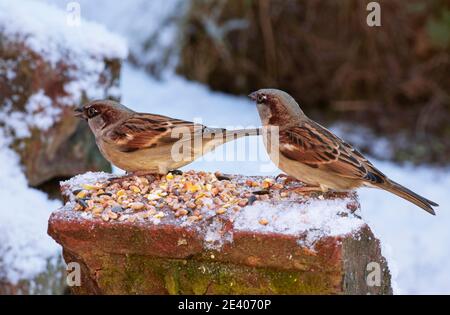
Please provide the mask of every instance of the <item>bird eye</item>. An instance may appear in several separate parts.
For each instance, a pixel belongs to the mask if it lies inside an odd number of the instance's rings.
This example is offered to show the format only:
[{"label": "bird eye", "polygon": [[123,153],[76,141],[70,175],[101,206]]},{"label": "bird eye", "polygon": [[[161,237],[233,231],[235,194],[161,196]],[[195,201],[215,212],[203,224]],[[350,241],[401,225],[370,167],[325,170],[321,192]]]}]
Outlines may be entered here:
[{"label": "bird eye", "polygon": [[95,107],[90,107],[89,109],[88,107],[87,114],[88,118],[92,118],[100,113],[99,112],[99,111],[94,108]]},{"label": "bird eye", "polygon": [[267,96],[262,94],[260,94],[259,96],[258,94],[257,101],[259,103],[263,103],[267,100]]}]

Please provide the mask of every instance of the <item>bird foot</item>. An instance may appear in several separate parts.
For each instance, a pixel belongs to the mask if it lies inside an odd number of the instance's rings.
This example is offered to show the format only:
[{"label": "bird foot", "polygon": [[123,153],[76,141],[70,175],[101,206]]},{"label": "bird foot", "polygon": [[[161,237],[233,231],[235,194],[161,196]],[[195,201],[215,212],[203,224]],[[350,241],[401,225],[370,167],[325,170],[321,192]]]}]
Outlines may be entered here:
[{"label": "bird foot", "polygon": [[255,191],[254,190],[253,195],[266,195],[270,194],[270,191],[268,190],[258,190],[260,191]]},{"label": "bird foot", "polygon": [[171,170],[166,173],[169,174],[169,173],[173,175],[181,175],[179,176],[183,175],[183,171],[182,171],[178,169],[173,169],[175,170]]},{"label": "bird foot", "polygon": [[216,178],[220,181],[231,181],[231,178],[227,176],[223,175],[217,175]]},{"label": "bird foot", "polygon": [[289,188],[286,190],[291,191],[300,194],[305,195],[309,195],[315,193],[319,194],[323,194],[324,193],[323,189],[319,186],[300,186],[302,187],[297,187]]},{"label": "bird foot", "polygon": [[275,180],[278,181],[278,179],[284,179],[284,184],[286,185],[292,183],[290,182],[299,181],[296,178],[283,173],[282,173],[277,176],[276,176]]}]

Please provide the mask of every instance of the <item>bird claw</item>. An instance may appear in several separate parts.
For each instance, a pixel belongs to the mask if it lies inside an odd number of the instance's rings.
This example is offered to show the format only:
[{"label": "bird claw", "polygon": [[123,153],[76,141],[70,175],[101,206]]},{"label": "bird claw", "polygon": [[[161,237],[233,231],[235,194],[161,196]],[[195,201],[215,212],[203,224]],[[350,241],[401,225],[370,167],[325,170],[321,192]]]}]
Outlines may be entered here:
[{"label": "bird claw", "polygon": [[167,173],[169,174],[170,173],[173,175],[181,175],[179,176],[183,175],[183,171],[176,169],[175,170],[171,170]]},{"label": "bird claw", "polygon": [[124,180],[130,176],[126,175],[124,176],[117,176],[109,178],[107,181],[110,185],[113,184],[120,183]]},{"label": "bird claw", "polygon": [[278,181],[280,179],[284,179],[284,184],[286,185],[292,182],[297,181],[298,181],[297,179],[293,177],[283,173],[282,173],[275,177],[275,180]]}]

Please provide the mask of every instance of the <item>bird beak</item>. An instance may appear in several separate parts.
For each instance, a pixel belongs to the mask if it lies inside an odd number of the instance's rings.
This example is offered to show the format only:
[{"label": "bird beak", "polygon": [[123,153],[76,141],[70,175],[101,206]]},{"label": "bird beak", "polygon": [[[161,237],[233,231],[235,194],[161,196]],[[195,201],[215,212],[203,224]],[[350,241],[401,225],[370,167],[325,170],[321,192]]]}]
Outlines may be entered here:
[{"label": "bird beak", "polygon": [[248,95],[248,97],[254,101],[257,101],[258,95],[258,93],[256,92],[254,92]]},{"label": "bird beak", "polygon": [[74,109],[74,113],[75,117],[81,118],[85,118],[84,116],[84,112],[83,107],[79,107]]}]

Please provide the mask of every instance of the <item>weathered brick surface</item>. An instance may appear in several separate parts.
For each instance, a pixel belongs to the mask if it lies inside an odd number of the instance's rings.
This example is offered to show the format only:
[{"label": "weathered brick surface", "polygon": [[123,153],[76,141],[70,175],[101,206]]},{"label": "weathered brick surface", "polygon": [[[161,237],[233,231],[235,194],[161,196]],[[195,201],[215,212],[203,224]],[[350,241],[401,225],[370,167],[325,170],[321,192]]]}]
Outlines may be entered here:
[{"label": "weathered brick surface", "polygon": [[[63,247],[66,262],[79,262],[82,269],[82,286],[73,288],[73,292],[79,294],[283,294],[391,294],[390,277],[386,262],[381,253],[379,243],[367,225],[362,225],[359,230],[346,235],[321,237],[311,246],[298,241],[309,235],[294,235],[234,229],[231,221],[226,229],[234,236],[232,242],[225,242],[222,248],[216,250],[206,249],[204,245],[204,237],[197,226],[181,227],[171,220],[155,224],[148,221],[124,222],[105,222],[100,219],[91,218],[67,208],[53,213],[49,221],[49,234]],[[381,286],[369,287],[366,282],[366,269],[369,262],[378,262],[381,268]],[[197,225],[208,224],[202,221]]]}]

